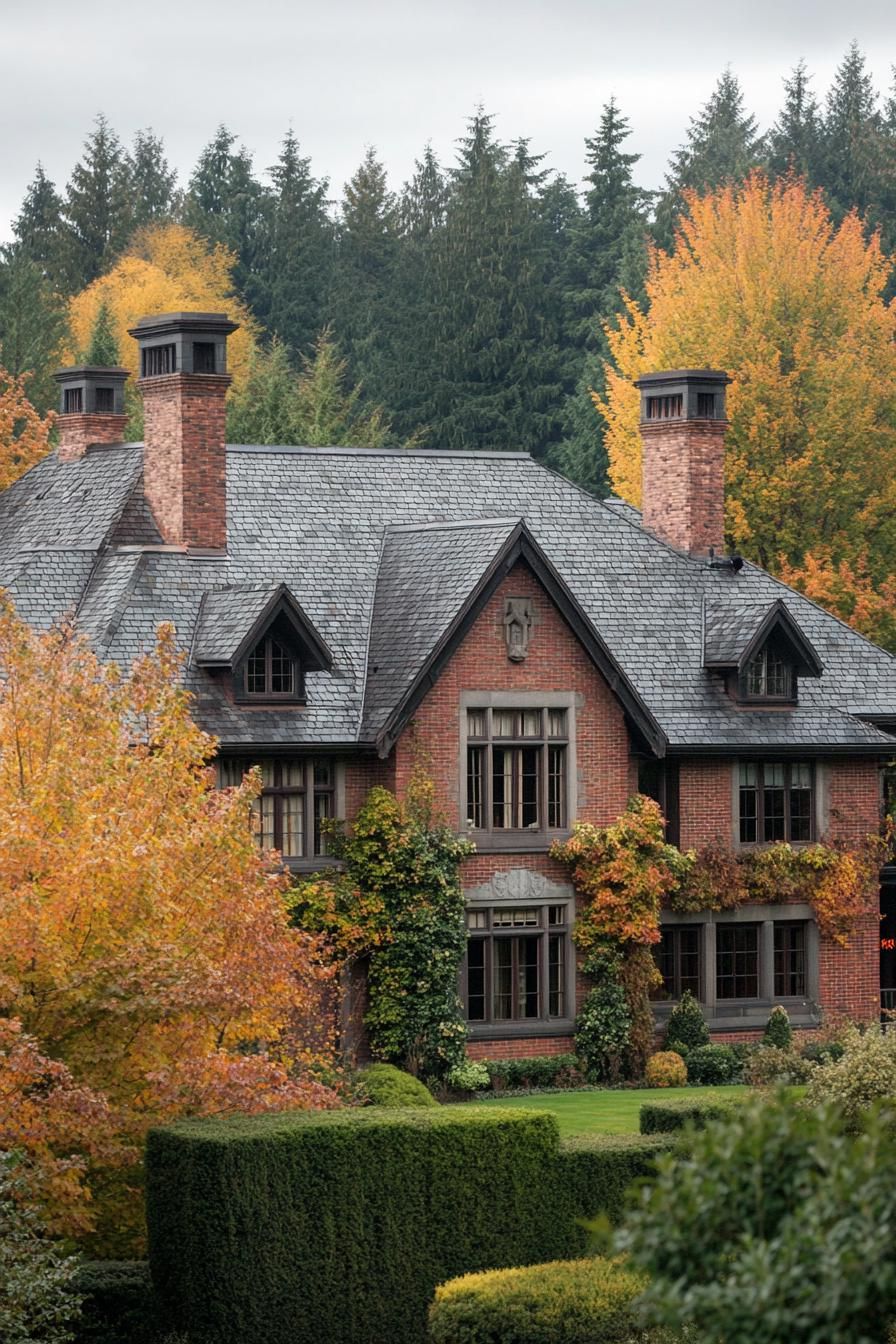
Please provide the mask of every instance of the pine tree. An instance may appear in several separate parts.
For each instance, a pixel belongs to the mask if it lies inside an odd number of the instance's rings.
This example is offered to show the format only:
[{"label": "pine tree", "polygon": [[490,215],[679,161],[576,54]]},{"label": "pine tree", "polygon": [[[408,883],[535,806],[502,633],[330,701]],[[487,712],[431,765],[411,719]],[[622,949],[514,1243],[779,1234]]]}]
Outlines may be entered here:
[{"label": "pine tree", "polygon": [[883,121],[877,109],[877,95],[863,54],[854,41],[845,54],[827,96],[824,124],[824,151],[823,184],[835,219],[839,220],[853,207],[873,226],[881,223],[882,201],[886,191],[887,152]]},{"label": "pine tree", "polygon": [[324,322],[325,305],[331,278],[333,243],[333,228],[327,212],[328,181],[314,179],[310,159],[301,155],[298,141],[291,130],[285,135],[278,161],[269,171],[273,186],[268,237],[259,284],[257,314],[269,331],[296,352],[308,352]]},{"label": "pine tree", "polygon": [[237,289],[253,310],[256,303],[264,307],[264,287],[258,276],[263,273],[270,198],[255,177],[251,156],[244,145],[235,150],[236,137],[223,123],[201,153],[189,182],[184,204],[184,222],[192,229],[213,243],[222,243],[238,257],[233,279]]},{"label": "pine tree", "polygon": [[67,187],[64,211],[66,224],[65,253],[65,275],[70,291],[82,289],[108,268],[127,241],[131,209],[127,164],[118,136],[103,115],[98,114],[94,129],[86,138],[82,160],[74,168]]},{"label": "pine tree", "polygon": [[296,376],[287,347],[275,336],[267,349],[257,346],[250,360],[248,377],[243,387],[233,394],[228,404],[227,427],[228,442],[273,445],[297,444],[301,441],[297,409]]},{"label": "pine tree", "polygon": [[767,135],[767,159],[769,171],[778,176],[792,171],[805,176],[811,185],[818,185],[823,172],[822,124],[817,101],[810,88],[811,79],[804,61],[800,60],[791,72],[790,78],[784,80],[785,102],[778,119]]},{"label": "pine tree", "polygon": [[170,218],[174,213],[176,202],[176,173],[170,166],[165,156],[163,141],[148,128],[136,132],[130,152],[126,158],[132,204],[130,222],[131,230]]},{"label": "pine tree", "polygon": [[40,267],[28,254],[23,243],[0,249],[0,365],[13,377],[29,373],[28,397],[41,415],[56,405],[58,394],[52,375],[59,363],[67,332],[65,303],[51,286]]},{"label": "pine tree", "polygon": [[13,233],[24,255],[38,267],[43,277],[55,288],[60,288],[62,283],[62,263],[64,228],[62,216],[63,204],[54,184],[46,175],[40,162],[38,162],[33,180],[28,188],[19,213],[13,224]]},{"label": "pine tree", "polygon": [[110,309],[106,301],[101,301],[99,306],[91,333],[90,342],[83,355],[83,364],[104,367],[116,367],[120,365],[120,355],[113,317]]},{"label": "pine tree", "polygon": [[670,170],[666,178],[666,190],[658,205],[654,230],[658,241],[665,246],[671,245],[676,220],[683,207],[683,192],[688,189],[704,192],[731,182],[738,182],[760,162],[762,145],[755,118],[745,111],[743,94],[739,82],[730,69],[725,68],[710,98],[690,124],[685,143],[673,153]]}]

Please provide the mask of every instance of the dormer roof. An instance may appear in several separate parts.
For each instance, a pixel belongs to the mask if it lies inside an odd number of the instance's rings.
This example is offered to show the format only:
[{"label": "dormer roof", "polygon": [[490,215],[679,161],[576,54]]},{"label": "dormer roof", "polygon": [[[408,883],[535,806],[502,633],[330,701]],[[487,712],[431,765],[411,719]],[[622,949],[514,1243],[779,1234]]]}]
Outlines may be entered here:
[{"label": "dormer roof", "polygon": [[769,603],[745,602],[733,595],[727,602],[707,604],[704,617],[704,667],[714,671],[742,671],[771,638],[785,646],[797,676],[820,677],[824,666],[812,643],[781,599]]},{"label": "dormer roof", "polygon": [[246,657],[274,622],[283,617],[292,630],[305,668],[311,670],[331,670],[333,661],[330,650],[286,585],[280,584],[265,588],[234,586],[204,593],[199,610],[192,655],[193,665],[209,670],[217,668],[234,668]]}]

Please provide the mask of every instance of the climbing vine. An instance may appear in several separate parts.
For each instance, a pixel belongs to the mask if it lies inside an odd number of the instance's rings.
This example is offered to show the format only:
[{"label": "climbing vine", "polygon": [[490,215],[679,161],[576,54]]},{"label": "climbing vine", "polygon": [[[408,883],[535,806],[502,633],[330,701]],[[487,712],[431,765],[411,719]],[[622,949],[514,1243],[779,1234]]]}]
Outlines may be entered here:
[{"label": "climbing vine", "polygon": [[431,781],[417,774],[404,802],[383,787],[372,788],[349,833],[335,828],[330,843],[344,870],[301,883],[296,890],[296,917],[303,927],[328,934],[335,961],[346,967],[361,957],[368,958],[369,1007],[364,1019],[374,1055],[418,1075],[440,1079],[465,1056],[466,1029],[457,989],[457,974],[466,944],[465,909],[459,866],[474,846],[459,838],[434,813]]}]

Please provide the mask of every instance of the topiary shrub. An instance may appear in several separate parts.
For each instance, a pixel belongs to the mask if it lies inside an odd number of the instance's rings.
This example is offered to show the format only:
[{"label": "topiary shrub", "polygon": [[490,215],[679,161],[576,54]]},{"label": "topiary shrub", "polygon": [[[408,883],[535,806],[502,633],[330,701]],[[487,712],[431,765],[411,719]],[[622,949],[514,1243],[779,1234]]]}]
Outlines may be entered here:
[{"label": "topiary shrub", "polygon": [[147,1261],[86,1261],[79,1265],[73,1280],[73,1288],[84,1300],[76,1334],[78,1344],[157,1344],[161,1327]]},{"label": "topiary shrub", "polygon": [[150,1132],[146,1152],[147,1215],[151,1272],[168,1325],[189,1335],[240,1344],[424,1344],[427,1309],[437,1284],[464,1272],[571,1256],[581,1247],[567,1192],[557,1187],[558,1129],[553,1115],[490,1106],[389,1110],[378,1108],[196,1120]]},{"label": "topiary shrub", "polygon": [[600,1082],[617,1082],[622,1075],[630,1047],[632,1024],[632,1017],[625,989],[621,980],[606,973],[589,992],[576,1019],[575,1028],[575,1042],[577,1055],[584,1061],[589,1079]]},{"label": "topiary shrub", "polygon": [[689,1050],[708,1044],[711,1038],[699,1003],[690,991],[686,990],[673,1009],[668,1022],[666,1033],[666,1049],[678,1050],[679,1045]]},{"label": "topiary shrub", "polygon": [[778,1005],[773,1008],[766,1024],[763,1035],[763,1044],[785,1050],[791,1050],[793,1042],[793,1032],[788,1014],[784,1006]]},{"label": "topiary shrub", "polygon": [[805,1059],[794,1050],[787,1050],[767,1045],[760,1045],[751,1055],[744,1068],[744,1080],[753,1087],[772,1087],[804,1084],[811,1078],[817,1066]]},{"label": "topiary shrub", "polygon": [[361,1070],[357,1076],[357,1081],[371,1105],[393,1108],[402,1107],[436,1107],[439,1103],[420,1080],[392,1065],[378,1063]]},{"label": "topiary shrub", "polygon": [[882,1100],[896,1098],[896,1030],[883,1031],[879,1025],[873,1024],[861,1030],[854,1026],[847,1028],[843,1036],[843,1053],[841,1058],[811,1067],[805,1101],[811,1106],[834,1104],[843,1110],[850,1128],[857,1128],[864,1112]]},{"label": "topiary shrub", "polygon": [[732,1108],[738,1105],[737,1099],[710,1102],[681,1098],[667,1101],[648,1102],[641,1105],[639,1116],[639,1128],[642,1135],[666,1134],[681,1130],[689,1126],[695,1129],[703,1129],[709,1122],[728,1116]]},{"label": "topiary shrub", "polygon": [[585,1135],[565,1140],[561,1145],[558,1168],[557,1189],[567,1194],[571,1204],[571,1215],[578,1219],[593,1219],[601,1215],[614,1225],[621,1220],[626,1204],[627,1193],[636,1182],[650,1178],[655,1173],[655,1161],[658,1154],[669,1150],[673,1141],[665,1134],[624,1134],[620,1135]]},{"label": "topiary shrub", "polygon": [[686,1085],[689,1076],[689,1072],[681,1055],[674,1051],[655,1052],[647,1061],[645,1068],[645,1083],[648,1088],[678,1087]]},{"label": "topiary shrub", "polygon": [[429,1314],[431,1344],[649,1344],[667,1337],[638,1323],[634,1303],[647,1281],[618,1260],[584,1259],[465,1275],[439,1286]]},{"label": "topiary shrub", "polygon": [[741,1081],[743,1076],[743,1066],[733,1048],[724,1044],[711,1044],[698,1047],[689,1052],[688,1061],[688,1081],[695,1085],[729,1085]]}]

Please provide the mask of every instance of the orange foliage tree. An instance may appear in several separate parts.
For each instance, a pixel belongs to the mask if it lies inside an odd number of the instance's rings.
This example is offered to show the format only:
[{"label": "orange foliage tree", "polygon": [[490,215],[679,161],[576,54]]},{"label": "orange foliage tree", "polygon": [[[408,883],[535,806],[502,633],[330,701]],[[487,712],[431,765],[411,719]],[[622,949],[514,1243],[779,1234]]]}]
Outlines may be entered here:
[{"label": "orange foliage tree", "polygon": [[[239,789],[217,791],[208,763],[215,743],[192,722],[170,627],[161,629],[154,653],[138,660],[129,674],[101,665],[81,638],[65,625],[37,635],[4,603],[0,612],[0,1011],[15,1051],[0,1043],[0,1144],[23,1148],[39,1166],[53,1224],[76,1234],[96,1225],[100,1247],[121,1246],[123,1232],[140,1234],[140,1203],[127,1189],[136,1147],[150,1124],[184,1114],[338,1105],[337,1095],[318,1080],[333,1056],[318,1024],[329,975],[318,940],[290,926],[283,875],[259,849],[251,832],[251,804],[260,784],[254,775]],[[81,1109],[63,1106],[57,1128],[45,1134],[32,1104],[46,1083],[29,1083],[21,1042],[44,1056],[54,1088],[83,1093]],[[106,1153],[91,1153],[65,1118],[94,1105],[105,1109]],[[87,1157],[86,1179],[75,1175],[61,1191],[44,1159],[64,1160],[79,1152]],[[126,1166],[113,1180],[102,1162]]]},{"label": "orange foliage tree", "polygon": [[[726,462],[727,528],[731,544],[773,571],[786,562],[790,580],[815,585],[815,595],[827,599],[830,590],[807,565],[807,554],[836,571],[843,560],[851,569],[863,555],[867,577],[877,590],[896,564],[896,333],[896,308],[882,297],[893,267],[876,236],[868,239],[854,214],[836,228],[822,199],[794,177],[772,184],[758,171],[743,183],[700,196],[690,193],[671,255],[656,249],[651,253],[645,306],[628,299],[616,329],[608,329],[607,394],[596,404],[606,419],[611,475],[616,491],[636,505],[641,499],[641,451],[638,430],[638,394],[631,381],[645,372],[676,367],[718,367],[731,374]],[[851,620],[854,615],[843,602],[838,609]],[[881,632],[875,620],[868,633]]]},{"label": "orange foliage tree", "polygon": [[7,488],[50,451],[49,437],[56,417],[52,412],[42,417],[28,399],[26,388],[28,375],[14,376],[0,366],[0,490]]},{"label": "orange foliage tree", "polygon": [[236,257],[223,245],[212,245],[183,226],[171,223],[146,227],[134,235],[126,251],[112,269],[70,300],[69,317],[72,344],[65,356],[75,363],[89,344],[101,307],[105,304],[118,347],[122,365],[138,376],[136,343],[127,333],[142,316],[174,311],[225,311],[241,328],[228,339],[228,368],[238,389],[246,378],[258,327],[245,306],[235,295],[232,278]]}]

